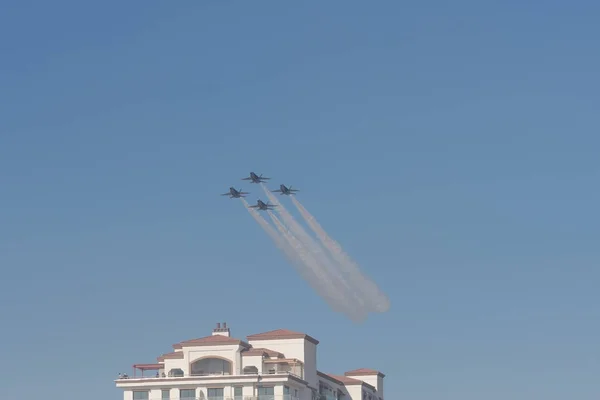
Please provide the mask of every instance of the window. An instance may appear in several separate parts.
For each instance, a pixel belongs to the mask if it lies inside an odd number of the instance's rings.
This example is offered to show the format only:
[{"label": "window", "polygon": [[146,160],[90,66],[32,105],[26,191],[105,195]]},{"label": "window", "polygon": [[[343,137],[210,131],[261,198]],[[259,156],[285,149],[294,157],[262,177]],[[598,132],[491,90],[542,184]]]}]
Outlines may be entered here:
[{"label": "window", "polygon": [[223,399],[224,395],[224,389],[222,388],[208,388],[207,390],[207,394],[208,400],[210,400]]},{"label": "window", "polygon": [[243,388],[241,387],[234,387],[234,400],[242,400],[243,396],[242,394],[243,390]]},{"label": "window", "polygon": [[191,400],[196,398],[195,392],[197,391],[194,389],[180,389],[180,400]]},{"label": "window", "polygon": [[196,361],[191,364],[191,375],[230,375],[232,370],[231,368],[232,364],[231,362],[225,359],[211,357],[207,358],[204,358]]},{"label": "window", "polygon": [[183,370],[182,370],[178,368],[174,369],[171,369],[168,374],[169,377],[183,377],[184,375],[184,374]]},{"label": "window", "polygon": [[165,400],[166,399],[170,399],[170,389],[162,389],[161,395],[161,399]]},{"label": "window", "polygon": [[290,395],[290,388],[288,386],[284,386],[284,394],[288,395],[289,393]]},{"label": "window", "polygon": [[245,368],[244,366],[243,373],[246,374],[258,374],[258,368],[255,366],[246,366]]},{"label": "window", "polygon": [[270,387],[259,387],[258,390],[258,399],[261,400],[274,400],[274,387],[272,386]]},{"label": "window", "polygon": [[147,391],[134,391],[133,394],[133,399],[136,400],[148,400],[149,398],[149,392]]}]

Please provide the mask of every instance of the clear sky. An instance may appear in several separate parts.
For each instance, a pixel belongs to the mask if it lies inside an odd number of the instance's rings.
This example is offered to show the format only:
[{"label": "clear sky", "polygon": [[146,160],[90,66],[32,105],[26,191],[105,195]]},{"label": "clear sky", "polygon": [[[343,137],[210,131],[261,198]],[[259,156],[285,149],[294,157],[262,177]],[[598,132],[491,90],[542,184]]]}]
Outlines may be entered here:
[{"label": "clear sky", "polygon": [[[319,339],[319,369],[335,373],[364,366],[385,371],[387,399],[428,400],[592,400],[600,395],[599,187],[600,105],[600,2],[588,1],[283,1],[150,0],[140,1],[7,1],[0,6],[0,346],[2,398],[36,397],[95,400],[122,398],[111,380],[134,363],[151,362],[178,341],[207,335],[217,321],[228,321],[235,337],[280,328],[304,331]],[[252,170],[302,190],[298,198],[391,297],[392,309],[357,326],[329,310],[287,263],[238,201],[217,196],[232,185],[253,192],[248,200],[256,201],[257,188],[239,180]]]}]

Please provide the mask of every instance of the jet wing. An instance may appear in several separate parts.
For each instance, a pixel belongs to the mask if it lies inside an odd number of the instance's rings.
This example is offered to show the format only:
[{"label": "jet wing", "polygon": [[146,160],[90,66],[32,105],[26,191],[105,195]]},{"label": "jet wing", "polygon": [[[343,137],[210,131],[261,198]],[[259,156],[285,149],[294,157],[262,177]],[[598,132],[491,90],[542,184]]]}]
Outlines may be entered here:
[{"label": "jet wing", "polygon": [[221,196],[229,196],[232,194],[230,193],[223,193],[225,194],[221,194]]}]

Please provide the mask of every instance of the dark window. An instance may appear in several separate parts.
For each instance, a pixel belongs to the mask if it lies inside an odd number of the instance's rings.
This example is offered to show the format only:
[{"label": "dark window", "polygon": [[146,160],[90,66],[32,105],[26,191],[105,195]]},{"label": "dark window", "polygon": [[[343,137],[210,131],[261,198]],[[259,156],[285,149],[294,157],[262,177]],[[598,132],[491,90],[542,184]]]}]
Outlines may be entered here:
[{"label": "dark window", "polygon": [[168,374],[169,377],[183,377],[184,375],[184,374],[183,370],[177,368],[175,369],[171,369]]},{"label": "dark window", "polygon": [[274,387],[270,386],[272,387],[259,387],[258,390],[258,399],[261,400],[274,400]]},{"label": "dark window", "polygon": [[219,358],[205,358],[194,362],[191,365],[191,375],[231,375],[231,362],[227,360]]},{"label": "dark window", "polygon": [[180,400],[190,400],[195,399],[196,395],[196,390],[194,389],[180,389]]},{"label": "dark window", "polygon": [[133,394],[133,399],[136,400],[148,400],[149,398],[149,392],[147,391],[134,391]]},{"label": "dark window", "polygon": [[207,390],[208,400],[210,400],[223,399],[224,395],[224,389],[222,388],[208,388]]},{"label": "dark window", "polygon": [[163,389],[161,394],[161,399],[170,399],[170,389]]},{"label": "dark window", "polygon": [[244,367],[243,372],[245,374],[258,374],[258,368],[255,366],[246,366],[248,367]]},{"label": "dark window", "polygon": [[242,394],[243,390],[243,388],[241,387],[234,387],[234,400],[242,400],[243,396]]}]

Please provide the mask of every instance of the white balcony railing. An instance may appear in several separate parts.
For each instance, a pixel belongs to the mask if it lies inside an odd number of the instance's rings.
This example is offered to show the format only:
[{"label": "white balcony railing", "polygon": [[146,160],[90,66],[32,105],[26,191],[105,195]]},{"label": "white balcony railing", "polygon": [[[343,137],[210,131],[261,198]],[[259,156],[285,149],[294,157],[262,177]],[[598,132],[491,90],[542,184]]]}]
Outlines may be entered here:
[{"label": "white balcony railing", "polygon": [[157,397],[146,399],[144,400],[299,400],[298,398],[291,395],[260,395],[256,396],[240,396],[208,397],[196,397],[192,398],[188,397],[177,397],[163,398]]},{"label": "white balcony railing", "polygon": [[274,375],[291,375],[302,379],[302,376],[296,374],[290,371],[276,371],[272,372],[266,371],[262,374],[253,373],[239,374],[232,374],[234,375],[226,374],[220,374],[216,373],[212,374],[187,374],[171,375],[173,376],[159,374],[153,375],[148,374],[143,376],[139,375],[134,376],[126,375],[120,375],[115,379],[119,381],[126,380],[154,379],[159,378],[164,379],[171,378],[175,379],[186,378],[200,378],[225,376],[229,377],[234,376],[254,376],[258,375],[265,376],[276,374]]}]

